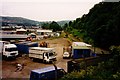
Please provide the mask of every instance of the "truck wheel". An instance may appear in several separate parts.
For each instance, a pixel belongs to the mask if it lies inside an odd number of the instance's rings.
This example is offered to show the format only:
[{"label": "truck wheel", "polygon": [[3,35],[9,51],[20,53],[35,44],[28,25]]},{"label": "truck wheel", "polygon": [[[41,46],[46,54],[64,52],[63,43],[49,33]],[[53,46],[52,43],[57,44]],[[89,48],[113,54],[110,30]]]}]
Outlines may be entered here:
[{"label": "truck wheel", "polygon": [[30,57],[31,60],[34,58]]},{"label": "truck wheel", "polygon": [[4,54],[2,57],[3,60],[7,60],[7,58]]},{"label": "truck wheel", "polygon": [[13,57],[11,58],[15,60],[16,60],[16,56],[15,56]]},{"label": "truck wheel", "polygon": [[43,63],[46,63],[46,60],[43,60]]},{"label": "truck wheel", "polygon": [[3,61],[5,58],[5,56],[3,54],[2,57]]}]

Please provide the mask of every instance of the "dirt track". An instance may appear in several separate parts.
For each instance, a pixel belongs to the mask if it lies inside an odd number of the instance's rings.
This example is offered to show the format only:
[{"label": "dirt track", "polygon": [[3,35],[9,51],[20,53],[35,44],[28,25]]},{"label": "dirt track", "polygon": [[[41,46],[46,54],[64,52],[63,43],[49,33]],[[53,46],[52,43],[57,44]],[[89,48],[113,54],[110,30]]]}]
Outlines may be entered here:
[{"label": "dirt track", "polygon": [[[29,78],[30,74],[30,71],[34,69],[41,68],[48,66],[52,66],[52,64],[46,64],[38,62],[34,62],[30,59],[29,58],[28,56],[22,56],[24,57],[19,57],[15,60],[9,61],[3,60],[2,63],[2,77],[5,78]],[[47,40],[43,40],[41,41],[45,41],[49,43],[50,47],[55,48],[55,50],[57,54],[57,61],[55,63],[57,66],[65,69],[66,72],[67,70],[67,62],[69,59],[66,60],[62,58],[63,51],[63,47],[65,46],[69,46],[70,44],[67,39],[63,38],[57,38],[59,39],[54,39],[50,40],[49,38],[49,40],[45,39]],[[18,63],[25,64],[25,65],[22,71],[15,72],[16,68],[16,63]]]}]

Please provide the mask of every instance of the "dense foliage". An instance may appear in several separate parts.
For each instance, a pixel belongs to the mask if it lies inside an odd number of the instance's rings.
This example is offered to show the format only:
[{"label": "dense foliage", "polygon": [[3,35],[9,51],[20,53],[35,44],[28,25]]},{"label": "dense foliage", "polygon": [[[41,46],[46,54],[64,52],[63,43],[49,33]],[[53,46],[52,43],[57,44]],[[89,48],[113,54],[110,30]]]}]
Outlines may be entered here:
[{"label": "dense foliage", "polygon": [[53,31],[54,32],[63,30],[62,29],[62,28],[57,22],[53,21],[50,23],[46,23],[42,24],[42,28],[45,29],[52,29]]},{"label": "dense foliage", "polygon": [[[28,19],[20,17],[6,17],[0,16],[0,22],[2,26],[8,26],[12,24],[12,25],[25,26],[41,26],[41,24],[43,28],[46,29],[50,29],[49,25],[50,27],[50,24],[56,25],[59,26],[61,26],[59,30],[61,30],[61,28],[62,27],[65,23],[69,23],[70,20],[59,21],[55,22],[56,21],[50,22],[52,21],[47,21],[41,22]],[[56,27],[56,26],[55,26],[54,30]],[[58,24],[56,24],[56,23],[57,23]],[[58,27],[57,28],[58,29]]]},{"label": "dense foliage", "polygon": [[87,67],[87,70],[82,70],[79,72],[75,71],[71,73],[69,73],[66,75],[61,79],[59,80],[120,80],[120,63],[119,65],[120,61],[120,45],[119,47],[113,46],[111,48],[111,52],[113,55],[113,57],[108,60],[109,61],[99,63],[98,66],[91,66]]},{"label": "dense foliage", "polygon": [[64,24],[68,23],[70,23],[68,22],[72,20],[64,20],[60,21],[57,21],[57,22],[60,26],[64,26]]},{"label": "dense foliage", "polygon": [[120,43],[120,2],[112,3],[112,2],[110,3],[102,2],[100,3],[95,5],[89,12],[89,13],[84,15],[80,18],[78,18],[72,22],[69,22],[69,24],[65,24],[63,29],[67,32],[68,32],[78,38],[82,38],[84,41],[95,45],[96,46],[101,47],[107,49],[112,45],[119,45]]}]

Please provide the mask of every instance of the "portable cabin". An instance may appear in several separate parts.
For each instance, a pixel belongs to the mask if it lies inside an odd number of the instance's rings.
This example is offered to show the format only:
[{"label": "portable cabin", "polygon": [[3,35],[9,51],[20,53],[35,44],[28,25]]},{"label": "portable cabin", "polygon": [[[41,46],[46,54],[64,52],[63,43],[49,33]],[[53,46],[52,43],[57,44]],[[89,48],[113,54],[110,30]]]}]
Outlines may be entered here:
[{"label": "portable cabin", "polygon": [[91,49],[90,50],[91,45],[88,44],[83,42],[73,42],[72,45],[72,55],[74,59],[78,59],[84,57],[90,57]]},{"label": "portable cabin", "polygon": [[64,70],[64,69],[57,67],[57,69],[56,71],[54,66],[49,66],[51,67],[47,67],[39,69],[32,70],[30,76],[30,80],[56,80],[56,78],[59,79],[65,75],[66,73]]}]

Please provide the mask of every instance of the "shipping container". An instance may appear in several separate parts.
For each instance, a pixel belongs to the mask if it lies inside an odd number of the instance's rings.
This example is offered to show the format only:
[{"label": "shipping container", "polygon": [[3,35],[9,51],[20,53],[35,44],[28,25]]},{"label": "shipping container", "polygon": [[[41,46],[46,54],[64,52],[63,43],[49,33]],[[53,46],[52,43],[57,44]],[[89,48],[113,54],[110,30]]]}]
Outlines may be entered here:
[{"label": "shipping container", "polygon": [[91,50],[89,49],[73,49],[73,58],[76,59],[82,58],[85,57],[90,57]]}]

